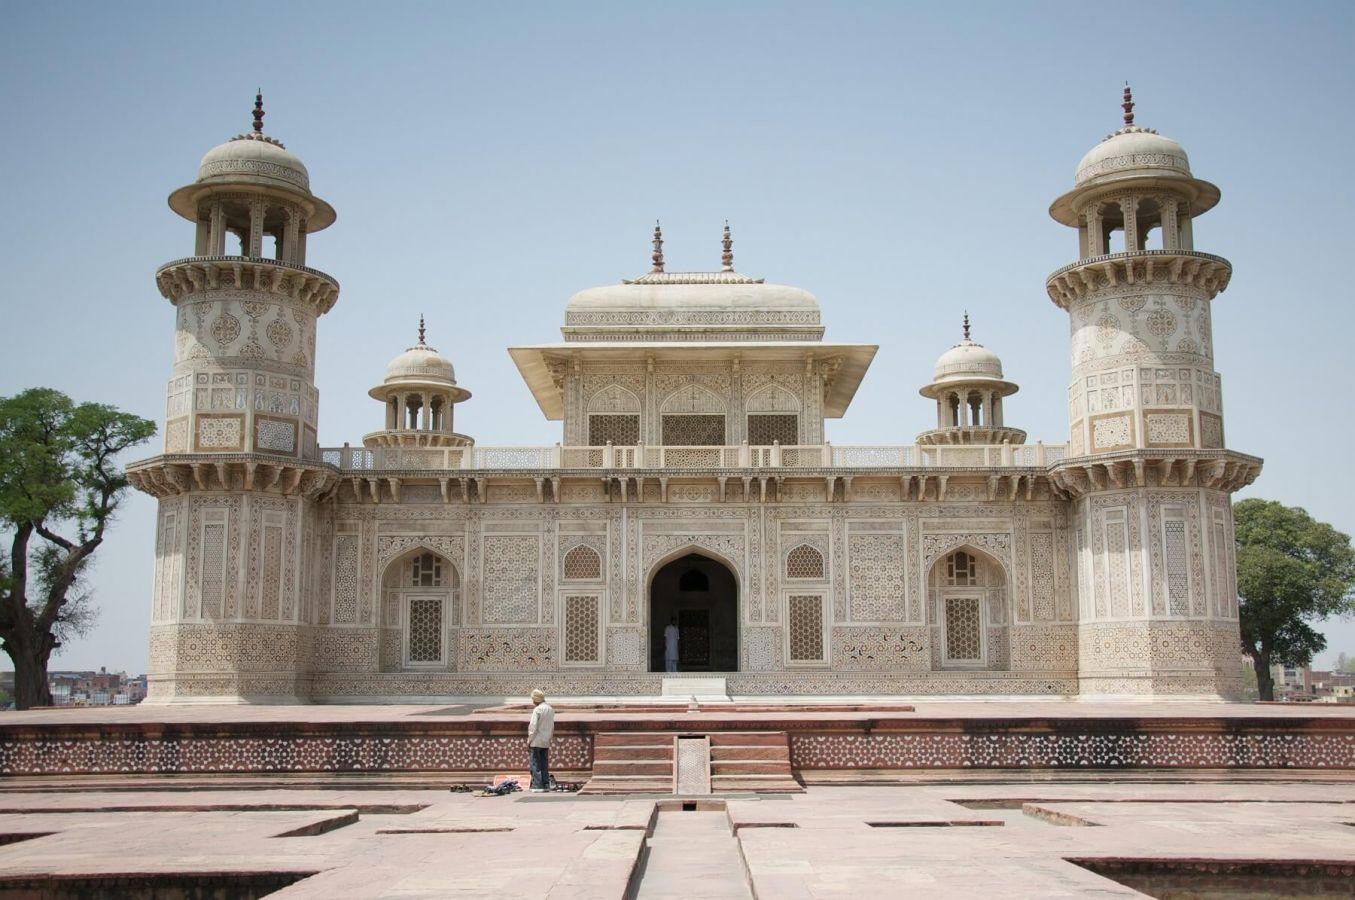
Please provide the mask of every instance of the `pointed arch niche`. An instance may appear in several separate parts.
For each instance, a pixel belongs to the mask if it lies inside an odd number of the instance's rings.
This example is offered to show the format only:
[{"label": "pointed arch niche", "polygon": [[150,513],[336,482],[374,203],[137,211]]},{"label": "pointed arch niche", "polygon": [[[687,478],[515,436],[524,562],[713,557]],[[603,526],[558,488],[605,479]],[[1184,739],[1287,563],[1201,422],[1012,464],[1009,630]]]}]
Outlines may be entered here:
[{"label": "pointed arch niche", "polygon": [[801,444],[801,403],[794,393],[781,385],[769,384],[747,397],[745,404],[747,442],[752,445],[770,445],[777,442],[783,446]]},{"label": "pointed arch niche", "polygon": [[661,428],[661,443],[666,446],[721,446],[727,444],[727,403],[712,391],[692,382],[679,388],[668,396],[660,406]]},{"label": "pointed arch niche", "polygon": [[460,596],[460,578],[458,570],[449,559],[428,547],[417,546],[390,562],[382,573],[380,662],[382,671],[401,671],[435,669],[446,670],[454,668],[453,628],[459,620]]},{"label": "pointed arch niche", "polygon": [[739,620],[738,575],[733,563],[696,545],[690,545],[664,557],[653,566],[648,580],[649,608],[649,669],[655,672],[664,672],[664,630],[671,621],[679,628],[679,671],[738,672]]},{"label": "pointed arch niche", "polygon": [[1007,670],[1009,666],[1009,628],[1010,622],[1008,576],[1006,568],[997,558],[970,544],[963,544],[938,557],[928,571],[928,600],[927,619],[931,635],[933,669]]},{"label": "pointed arch niche", "polygon": [[609,443],[619,446],[633,446],[640,443],[641,427],[641,401],[633,392],[618,384],[611,384],[593,394],[589,401],[587,410],[588,436],[587,442],[589,446],[603,446]]}]

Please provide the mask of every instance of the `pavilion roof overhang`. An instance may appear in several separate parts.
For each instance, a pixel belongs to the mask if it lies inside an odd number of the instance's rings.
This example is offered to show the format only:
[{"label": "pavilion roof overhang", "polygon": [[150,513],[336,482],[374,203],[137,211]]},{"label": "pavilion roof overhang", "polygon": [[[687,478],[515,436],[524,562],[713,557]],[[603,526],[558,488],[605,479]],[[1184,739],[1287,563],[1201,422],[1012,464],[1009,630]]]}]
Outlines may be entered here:
[{"label": "pavilion roof overhang", "polygon": [[564,416],[563,384],[554,373],[574,362],[671,361],[732,361],[748,362],[793,361],[831,364],[824,400],[823,415],[831,419],[843,416],[878,349],[877,345],[846,344],[816,341],[700,342],[661,341],[600,343],[566,342],[509,348],[509,352],[542,411],[549,420],[561,420]]}]

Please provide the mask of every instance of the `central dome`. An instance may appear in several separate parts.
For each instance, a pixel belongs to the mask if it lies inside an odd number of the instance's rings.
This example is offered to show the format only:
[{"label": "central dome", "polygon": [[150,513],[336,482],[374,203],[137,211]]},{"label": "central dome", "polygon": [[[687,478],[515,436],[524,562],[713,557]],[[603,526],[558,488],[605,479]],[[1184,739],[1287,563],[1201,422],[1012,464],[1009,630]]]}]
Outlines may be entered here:
[{"label": "central dome", "polygon": [[574,294],[567,303],[566,313],[585,311],[647,311],[668,310],[675,314],[692,310],[768,311],[779,310],[806,310],[818,315],[819,303],[811,293],[796,287],[765,283],[751,279],[734,281],[721,280],[722,273],[674,273],[666,280],[643,279],[618,285],[589,288]]}]

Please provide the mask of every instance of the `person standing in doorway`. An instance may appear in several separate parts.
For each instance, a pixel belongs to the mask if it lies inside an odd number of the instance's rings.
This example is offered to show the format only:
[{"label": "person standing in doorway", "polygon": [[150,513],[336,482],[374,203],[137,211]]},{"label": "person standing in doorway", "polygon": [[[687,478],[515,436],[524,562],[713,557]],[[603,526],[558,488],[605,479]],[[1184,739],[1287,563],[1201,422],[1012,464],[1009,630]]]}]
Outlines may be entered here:
[{"label": "person standing in doorway", "polygon": [[679,632],[676,617],[672,617],[663,632],[665,651],[664,655],[665,663],[665,672],[674,673],[678,671],[679,645]]},{"label": "person standing in doorway", "polygon": [[528,734],[531,779],[530,792],[547,792],[550,786],[549,763],[549,750],[553,736],[554,710],[545,700],[544,691],[535,688],[530,696],[534,707],[529,721]]}]

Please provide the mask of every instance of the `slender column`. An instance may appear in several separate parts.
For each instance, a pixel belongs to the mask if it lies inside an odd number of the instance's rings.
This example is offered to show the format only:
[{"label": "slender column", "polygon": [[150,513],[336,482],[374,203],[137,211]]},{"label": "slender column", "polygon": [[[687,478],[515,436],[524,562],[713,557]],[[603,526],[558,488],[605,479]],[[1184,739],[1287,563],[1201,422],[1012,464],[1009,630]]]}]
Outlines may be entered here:
[{"label": "slender column", "polygon": [[1192,219],[1189,214],[1182,214],[1180,217],[1180,223],[1179,228],[1180,232],[1179,249],[1189,251],[1193,250],[1193,232]]},{"label": "slender column", "polygon": [[307,219],[304,216],[299,218],[297,244],[297,248],[292,261],[299,265],[304,265],[306,256]]},{"label": "slender column", "polygon": [[1138,197],[1134,195],[1128,195],[1121,198],[1120,203],[1124,220],[1125,252],[1135,252],[1142,249],[1139,240],[1139,232],[1137,218]]},{"label": "slender column", "polygon": [[1084,258],[1101,255],[1105,253],[1104,225],[1099,202],[1090,204],[1085,211],[1087,238],[1087,246]]},{"label": "slender column", "polygon": [[284,261],[290,263],[295,263],[298,238],[299,222],[297,214],[292,209],[286,209],[286,221],[282,244],[282,252],[279,257]]},{"label": "slender column", "polygon": [[250,227],[248,239],[248,256],[255,258],[262,257],[263,229],[264,219],[267,207],[263,199],[256,199],[250,202]]},{"label": "slender column", "polygon": [[432,406],[430,398],[425,397],[424,401],[420,409],[421,430],[428,431],[432,430]]},{"label": "slender column", "polygon": [[208,255],[208,248],[210,244],[210,210],[207,210],[205,216],[203,210],[199,210],[198,218],[196,223],[195,244],[195,256],[202,256]]},{"label": "slender column", "polygon": [[397,405],[393,398],[387,397],[385,405],[386,407],[386,430],[393,430],[396,428],[397,416]]},{"label": "slender column", "polygon": [[220,256],[224,255],[226,230],[224,208],[221,201],[213,201],[210,207],[208,250],[208,255]]},{"label": "slender column", "polygon": [[406,395],[400,393],[397,397],[396,415],[397,429],[404,430],[406,426]]},{"label": "slender column", "polygon": [[939,395],[936,400],[937,424],[938,429],[946,427],[946,400],[945,395]]},{"label": "slender column", "polygon": [[1179,246],[1179,226],[1177,213],[1178,203],[1176,197],[1164,196],[1159,201],[1162,211],[1162,237],[1164,250],[1176,250]]}]

